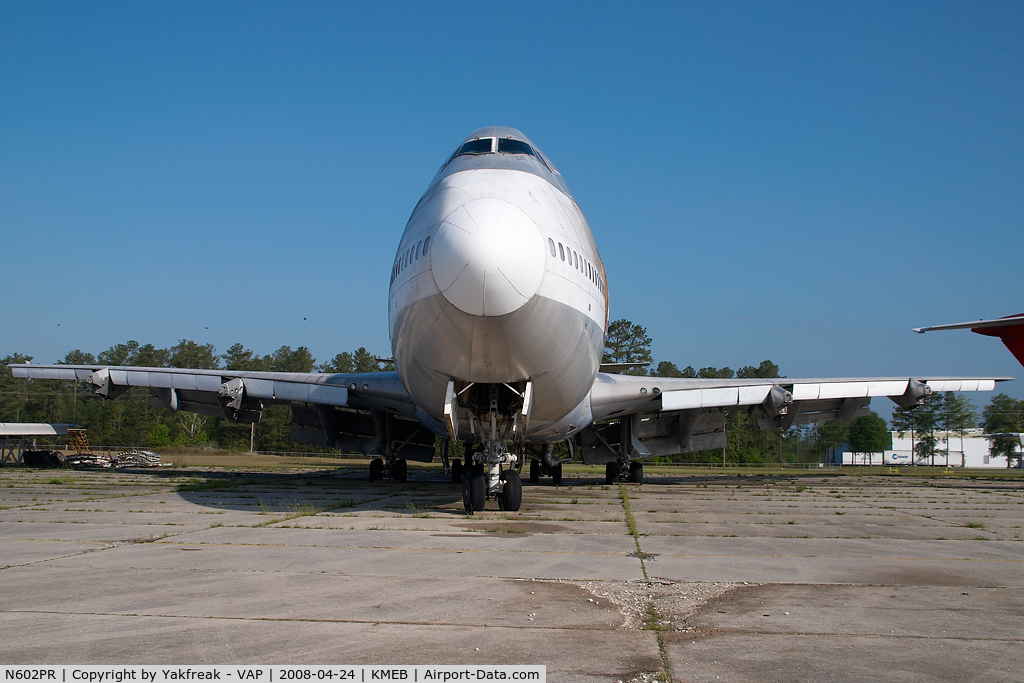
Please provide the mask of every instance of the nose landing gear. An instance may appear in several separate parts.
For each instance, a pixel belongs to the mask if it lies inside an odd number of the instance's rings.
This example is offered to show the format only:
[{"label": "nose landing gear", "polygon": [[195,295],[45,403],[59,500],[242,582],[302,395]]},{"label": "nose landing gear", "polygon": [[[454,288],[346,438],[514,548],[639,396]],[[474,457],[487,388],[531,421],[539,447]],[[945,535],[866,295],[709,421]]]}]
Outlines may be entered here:
[{"label": "nose landing gear", "polygon": [[[485,449],[474,454],[463,479],[463,504],[468,515],[483,510],[487,499],[497,500],[501,510],[516,512],[521,508],[522,496],[522,488],[519,473],[514,467],[519,458],[505,448],[505,443],[500,441],[491,441],[486,444]],[[503,464],[507,469],[502,469]]]}]

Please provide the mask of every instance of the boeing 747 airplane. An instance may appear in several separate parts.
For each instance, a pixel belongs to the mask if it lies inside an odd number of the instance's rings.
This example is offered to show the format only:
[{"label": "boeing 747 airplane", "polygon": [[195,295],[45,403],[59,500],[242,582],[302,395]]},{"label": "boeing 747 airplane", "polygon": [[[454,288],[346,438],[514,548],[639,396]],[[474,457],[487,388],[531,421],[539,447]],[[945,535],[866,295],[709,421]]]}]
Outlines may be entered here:
[{"label": "boeing 747 airplane", "polygon": [[453,479],[463,482],[463,503],[468,514],[483,509],[488,498],[509,512],[520,509],[522,494],[520,474],[527,459],[532,482],[545,475],[560,483],[562,465],[554,446],[564,442],[567,454],[589,464],[606,464],[606,481],[643,481],[643,459],[724,447],[724,410],[752,412],[762,429],[775,428],[867,415],[871,396],[887,396],[905,409],[919,404],[929,392],[991,390],[1001,378],[684,379],[623,375],[601,370],[611,291],[603,264],[586,220],[555,165],[520,131],[505,127],[486,127],[472,133],[445,162],[412,212],[390,270],[389,325],[396,371],[358,374],[286,373],[99,366],[12,365],[15,377],[85,381],[102,397],[112,399],[136,386],[149,388],[152,404],[247,423],[258,421],[267,404],[291,405],[293,441],[372,455],[369,478],[405,480],[408,460],[429,462],[434,458],[436,437],[442,437],[440,454],[447,469],[449,443],[466,443],[467,458],[449,463]]}]

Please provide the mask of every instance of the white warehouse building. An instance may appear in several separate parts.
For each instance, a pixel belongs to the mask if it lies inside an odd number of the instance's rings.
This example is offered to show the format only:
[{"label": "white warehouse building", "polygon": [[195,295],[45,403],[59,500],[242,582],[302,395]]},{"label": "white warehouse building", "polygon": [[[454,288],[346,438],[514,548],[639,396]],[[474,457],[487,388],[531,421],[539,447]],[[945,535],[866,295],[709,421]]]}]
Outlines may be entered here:
[{"label": "white warehouse building", "polygon": [[[933,459],[913,456],[911,433],[892,432],[892,449],[879,453],[852,453],[848,444],[843,444],[831,450],[828,457],[831,464],[852,465],[879,465],[900,466],[915,465],[978,468],[1007,468],[1007,458],[1003,456],[989,456],[990,438],[983,436],[984,431],[975,429],[967,431],[961,440],[958,434],[948,435],[944,432],[935,432],[938,441],[936,454]],[[1022,453],[1022,435],[1016,435],[1016,453]],[[1015,457],[1013,465],[1017,467],[1020,460]],[[917,442],[916,435],[912,442]]]}]

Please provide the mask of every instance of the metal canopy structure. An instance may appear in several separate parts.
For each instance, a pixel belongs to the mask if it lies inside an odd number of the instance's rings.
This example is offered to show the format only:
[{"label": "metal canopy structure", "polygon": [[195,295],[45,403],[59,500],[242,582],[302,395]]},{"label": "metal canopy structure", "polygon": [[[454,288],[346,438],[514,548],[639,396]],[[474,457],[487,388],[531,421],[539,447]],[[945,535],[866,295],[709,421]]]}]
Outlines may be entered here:
[{"label": "metal canopy structure", "polygon": [[43,436],[66,436],[69,432],[82,431],[81,426],[70,424],[40,423],[0,423],[0,466],[5,466],[9,460],[16,466],[22,465],[22,455],[26,449],[26,441],[31,439],[33,450],[35,446],[35,438]]}]

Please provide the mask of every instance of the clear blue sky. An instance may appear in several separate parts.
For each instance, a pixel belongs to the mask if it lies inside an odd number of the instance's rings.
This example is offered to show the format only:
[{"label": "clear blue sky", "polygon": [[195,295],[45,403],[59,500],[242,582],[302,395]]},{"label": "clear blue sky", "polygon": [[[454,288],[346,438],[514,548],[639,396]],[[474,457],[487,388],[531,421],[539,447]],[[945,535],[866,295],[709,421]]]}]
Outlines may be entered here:
[{"label": "clear blue sky", "polygon": [[[407,217],[439,165],[466,134],[486,124],[520,127],[560,167],[592,227],[607,269],[613,314],[646,325],[657,357],[682,365],[736,367],[772,358],[788,376],[955,374],[1024,376],[1024,370],[997,341],[963,331],[915,336],[910,327],[1021,312],[1024,233],[1024,6],[1020,3],[632,3],[328,3],[27,3],[0,2],[0,356],[17,351],[51,363],[75,347],[96,353],[128,338],[165,347],[187,338],[224,349],[237,340],[264,355],[283,345],[308,346],[319,361],[359,346],[388,355],[387,299],[390,265]],[[1003,388],[1024,398],[1022,380]]]}]

